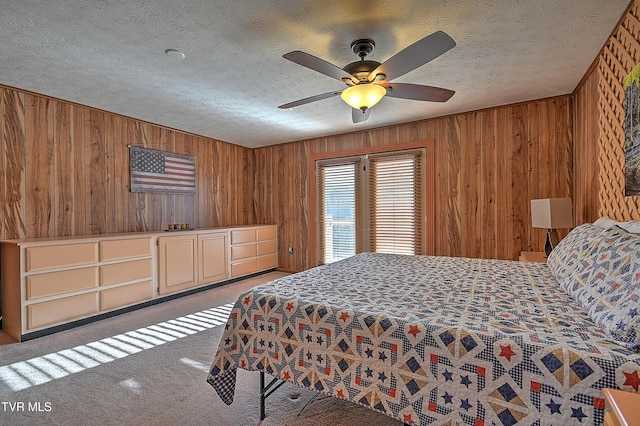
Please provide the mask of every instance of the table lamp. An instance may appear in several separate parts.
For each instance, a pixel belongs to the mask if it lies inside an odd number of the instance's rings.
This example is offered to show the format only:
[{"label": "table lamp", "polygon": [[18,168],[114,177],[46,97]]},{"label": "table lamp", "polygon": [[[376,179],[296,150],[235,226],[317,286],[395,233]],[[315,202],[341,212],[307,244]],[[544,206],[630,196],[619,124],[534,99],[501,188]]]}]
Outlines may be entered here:
[{"label": "table lamp", "polygon": [[556,228],[569,228],[573,227],[571,198],[547,198],[545,199],[539,199],[531,200],[531,208],[532,226],[535,228],[546,228],[547,230],[544,252],[548,256],[559,241]]}]

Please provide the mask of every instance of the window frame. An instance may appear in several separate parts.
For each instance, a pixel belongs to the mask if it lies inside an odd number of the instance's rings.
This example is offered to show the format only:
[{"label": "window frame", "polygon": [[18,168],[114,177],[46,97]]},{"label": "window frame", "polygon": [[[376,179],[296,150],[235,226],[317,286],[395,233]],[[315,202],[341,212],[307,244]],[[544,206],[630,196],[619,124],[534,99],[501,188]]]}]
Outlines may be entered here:
[{"label": "window frame", "polygon": [[[411,142],[358,149],[315,154],[310,156],[308,165],[309,177],[308,193],[309,197],[309,223],[308,227],[309,237],[309,249],[308,260],[311,268],[320,264],[318,256],[318,246],[319,242],[317,232],[318,221],[317,212],[317,196],[316,161],[337,160],[347,157],[356,157],[374,154],[425,148],[425,155],[423,171],[424,177],[424,186],[422,194],[423,209],[423,253],[435,256],[435,141],[431,139]],[[363,203],[368,209],[368,199],[367,203]]]},{"label": "window frame", "polygon": [[[390,229],[386,226],[396,227],[397,222],[381,220],[377,227],[375,218],[380,211],[375,207],[377,190],[379,183],[388,188],[392,182],[388,179],[381,179],[380,183],[375,177],[374,168],[379,166],[378,170],[386,174],[385,168],[388,172],[388,167],[383,165],[400,160],[411,159],[412,169],[411,177],[415,180],[412,190],[414,192],[412,196],[414,202],[418,200],[418,204],[414,203],[411,208],[414,209],[413,216],[414,227],[420,230],[420,239],[412,244],[414,250],[420,254],[426,253],[425,234],[427,216],[425,212],[426,206],[426,198],[423,186],[427,184],[425,172],[426,166],[426,148],[416,148],[405,150],[397,150],[366,155],[364,160],[367,168],[367,196],[362,198],[368,207],[365,212],[370,222],[365,230],[368,251],[372,251],[378,240],[374,235],[374,228],[379,227],[379,244],[384,245],[385,237],[389,235],[383,229]],[[416,163],[419,172],[416,176]],[[380,200],[389,200],[384,197]],[[401,208],[397,211],[405,210]]]},{"label": "window frame", "polygon": [[[355,224],[356,230],[363,227],[363,223],[366,206],[358,203],[358,196],[362,197],[367,195],[361,192],[362,186],[362,181],[364,177],[362,156],[350,156],[346,157],[338,157],[326,159],[320,159],[315,162],[314,173],[317,182],[320,178],[316,173],[323,167],[339,166],[348,164],[354,166],[354,172],[355,186],[354,195],[356,199],[355,206]],[[322,216],[318,214],[320,207],[320,196],[317,185],[313,190],[318,203],[316,208],[313,213],[314,220],[313,223],[316,228],[316,234],[318,238],[315,245],[317,255],[316,263],[321,264],[320,259],[323,255],[322,250],[323,241],[320,235],[318,235],[318,230],[322,225]],[[356,231],[355,246],[356,253],[363,251],[366,241],[363,235]]]}]

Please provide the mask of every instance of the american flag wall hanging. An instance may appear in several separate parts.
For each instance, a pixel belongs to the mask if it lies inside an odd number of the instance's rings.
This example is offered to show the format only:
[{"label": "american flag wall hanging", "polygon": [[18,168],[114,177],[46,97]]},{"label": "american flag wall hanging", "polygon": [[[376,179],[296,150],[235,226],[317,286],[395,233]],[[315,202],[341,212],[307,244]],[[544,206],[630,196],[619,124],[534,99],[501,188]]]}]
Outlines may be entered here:
[{"label": "american flag wall hanging", "polygon": [[130,162],[131,192],[189,193],[195,193],[195,158],[192,156],[161,151],[138,147],[130,146]]}]

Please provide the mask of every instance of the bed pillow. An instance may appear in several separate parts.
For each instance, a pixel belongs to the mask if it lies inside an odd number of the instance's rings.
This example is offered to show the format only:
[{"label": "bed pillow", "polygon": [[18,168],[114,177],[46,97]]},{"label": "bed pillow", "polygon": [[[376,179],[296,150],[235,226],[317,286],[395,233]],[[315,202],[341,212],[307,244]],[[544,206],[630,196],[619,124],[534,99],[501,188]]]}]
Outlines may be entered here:
[{"label": "bed pillow", "polygon": [[640,234],[640,222],[634,220],[623,222],[616,221],[608,217],[601,217],[595,221],[593,225],[606,229],[610,228],[614,226],[618,226],[622,228],[631,233]]},{"label": "bed pillow", "polygon": [[604,216],[596,220],[592,225],[597,226],[601,228],[606,229],[610,228],[620,223],[608,217]]},{"label": "bed pillow", "polygon": [[631,233],[638,234],[640,234],[640,221],[631,220],[631,221],[626,222],[622,222],[618,225],[622,228]]},{"label": "bed pillow", "polygon": [[586,279],[590,270],[590,266],[595,260],[595,251],[600,243],[604,238],[603,234],[605,230],[592,224],[582,224],[573,229],[567,236],[560,241],[549,255],[547,261],[549,267],[552,273],[560,285],[567,293],[571,294],[579,289]]},{"label": "bed pillow", "polygon": [[640,349],[640,235],[628,232],[617,225],[603,231],[603,237],[595,250],[595,257],[587,273],[580,274],[577,278],[579,282],[570,293],[575,300],[582,305],[586,312],[599,327],[609,336],[611,340],[634,350]]}]

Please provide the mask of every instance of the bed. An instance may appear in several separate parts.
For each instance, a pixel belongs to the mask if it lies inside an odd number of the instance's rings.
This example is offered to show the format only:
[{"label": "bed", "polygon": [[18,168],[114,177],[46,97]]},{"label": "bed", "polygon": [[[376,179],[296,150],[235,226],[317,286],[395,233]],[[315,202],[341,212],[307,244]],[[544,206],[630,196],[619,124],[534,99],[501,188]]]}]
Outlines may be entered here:
[{"label": "bed", "polygon": [[638,393],[640,385],[640,330],[636,315],[640,307],[640,237],[616,225],[604,228],[590,223],[575,228],[551,253],[547,264],[497,260],[363,253],[335,263],[314,268],[255,287],[239,297],[231,313],[207,378],[225,404],[232,404],[237,368],[260,372],[314,391],[358,403],[408,424],[531,425],[598,425],[603,422],[605,403],[601,388],[615,388]]}]

